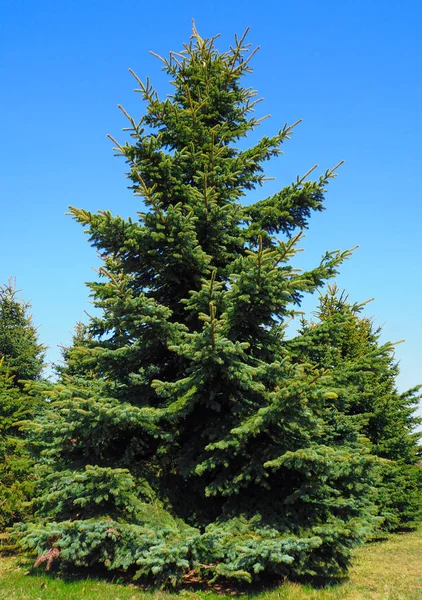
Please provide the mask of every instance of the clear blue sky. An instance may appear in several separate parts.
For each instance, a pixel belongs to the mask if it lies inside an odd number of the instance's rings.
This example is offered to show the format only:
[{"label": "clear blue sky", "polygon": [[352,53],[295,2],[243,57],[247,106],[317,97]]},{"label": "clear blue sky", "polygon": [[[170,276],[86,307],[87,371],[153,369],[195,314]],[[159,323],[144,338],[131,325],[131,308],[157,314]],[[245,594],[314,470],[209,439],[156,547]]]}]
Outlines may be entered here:
[{"label": "clear blue sky", "polygon": [[163,94],[168,88],[157,60],[148,54],[151,49],[161,54],[178,49],[190,37],[192,16],[202,37],[221,33],[220,45],[225,48],[234,34],[251,25],[250,41],[261,48],[253,63],[255,70],[249,81],[265,99],[259,110],[273,114],[259,133],[275,132],[283,123],[303,119],[293,139],[285,146],[285,155],[268,166],[268,174],[276,178],[260,195],[267,196],[317,162],[322,170],[346,159],[338,177],[330,187],[326,211],[314,217],[304,243],[303,267],[309,267],[325,250],[361,246],[344,267],[337,283],[347,288],[353,301],[376,297],[366,311],[384,326],[384,340],[407,340],[396,349],[401,363],[400,390],[422,381],[421,258],[421,205],[422,119],[421,40],[422,4],[417,0],[399,2],[375,0],[341,2],[337,0],[242,2],[215,0],[211,2],[148,2],[124,0],[2,0],[0,7],[0,129],[1,133],[0,224],[1,253],[0,282],[14,275],[26,298],[31,298],[41,340],[49,346],[49,360],[58,360],[58,344],[68,344],[74,324],[89,310],[88,295],[84,282],[96,276],[90,267],[98,262],[80,227],[64,214],[69,204],[93,210],[108,209],[127,217],[140,207],[126,188],[124,161],[114,157],[106,132],[123,139],[124,118],[115,106],[120,103],[137,117],[142,107],[127,69],[132,67],[142,79],[148,75]]}]

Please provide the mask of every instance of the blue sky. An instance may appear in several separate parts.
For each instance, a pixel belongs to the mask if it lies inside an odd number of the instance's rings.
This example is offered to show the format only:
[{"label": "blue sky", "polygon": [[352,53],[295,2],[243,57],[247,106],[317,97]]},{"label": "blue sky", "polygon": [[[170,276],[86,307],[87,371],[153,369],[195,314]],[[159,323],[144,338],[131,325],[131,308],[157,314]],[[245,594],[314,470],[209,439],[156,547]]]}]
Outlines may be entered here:
[{"label": "blue sky", "polygon": [[2,0],[0,8],[0,130],[2,134],[0,193],[0,238],[1,242],[0,283],[14,276],[25,297],[32,300],[34,320],[39,326],[40,339],[49,346],[49,361],[59,359],[58,344],[68,344],[74,324],[89,310],[88,293],[83,283],[96,277],[91,267],[98,262],[79,225],[65,215],[68,204],[92,210],[107,209],[125,216],[133,215],[140,205],[126,188],[124,161],[114,157],[106,132],[123,140],[124,118],[116,106],[119,102],[136,117],[143,110],[127,68],[131,67],[142,78],[148,75],[163,95],[169,90],[158,61],[149,54],[150,49],[163,55],[179,48],[190,37],[192,16],[203,38],[221,32],[220,46],[225,49],[236,33],[251,25],[250,42],[262,46],[254,61],[250,82],[266,100],[259,106],[261,113],[273,115],[261,126],[260,135],[277,131],[284,123],[304,119],[280,158],[268,165],[268,174],[276,178],[255,196],[266,197],[318,162],[322,171],[344,159],[338,178],[330,185],[325,212],[312,218],[300,262],[308,269],[325,250],[360,246],[352,259],[344,266],[338,281],[356,302],[375,297],[366,312],[384,327],[384,340],[407,340],[396,349],[401,365],[400,390],[422,382],[421,255],[421,196],[422,82],[420,73],[422,4],[415,0],[400,2],[373,0],[346,2],[326,0],[248,2],[220,1],[206,2],[157,2],[93,0],[86,1]]}]

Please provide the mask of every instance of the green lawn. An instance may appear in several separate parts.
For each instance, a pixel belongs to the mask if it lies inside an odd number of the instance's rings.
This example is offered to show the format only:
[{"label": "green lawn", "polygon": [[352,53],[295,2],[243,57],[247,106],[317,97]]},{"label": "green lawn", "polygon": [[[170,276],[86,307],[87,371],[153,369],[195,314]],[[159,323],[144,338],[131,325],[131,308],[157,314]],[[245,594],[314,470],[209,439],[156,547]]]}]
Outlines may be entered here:
[{"label": "green lawn", "polygon": [[[341,584],[323,589],[317,589],[300,584],[286,583],[274,589],[255,594],[252,600],[422,600],[422,529],[416,532],[391,535],[386,541],[368,544],[358,551],[348,580]],[[177,593],[150,591],[143,591],[133,585],[123,585],[92,579],[78,579],[67,581],[47,575],[42,569],[32,570],[31,563],[26,559],[15,557],[1,557],[0,562],[0,600],[171,600],[175,600],[176,596],[185,596],[187,600],[212,600],[218,598],[222,600],[225,596],[210,592],[197,592],[187,589]]]}]

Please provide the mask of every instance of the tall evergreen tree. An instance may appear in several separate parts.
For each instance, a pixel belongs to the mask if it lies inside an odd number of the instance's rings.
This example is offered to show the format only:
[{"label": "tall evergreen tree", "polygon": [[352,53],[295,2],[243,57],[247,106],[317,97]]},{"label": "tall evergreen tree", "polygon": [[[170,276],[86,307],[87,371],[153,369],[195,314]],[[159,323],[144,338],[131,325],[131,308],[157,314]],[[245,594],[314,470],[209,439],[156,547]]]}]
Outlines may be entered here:
[{"label": "tall evergreen tree", "polygon": [[295,127],[285,125],[274,137],[267,136],[243,151],[235,145],[261,123],[253,112],[258,100],[254,89],[243,86],[252,55],[243,35],[227,52],[219,53],[214,39],[202,40],[195,29],[191,41],[167,59],[159,57],[174,87],[174,94],[162,101],[150,82],[136,79],[147,109],[138,122],[125,112],[132,141],[116,148],[127,160],[134,195],[142,197],[146,208],[136,220],[71,208],[73,217],[84,226],[103,260],[98,281],[89,284],[99,315],[90,320],[88,340],[68,352],[69,370],[49,392],[50,410],[29,427],[48,471],[44,491],[35,502],[38,520],[22,528],[23,544],[40,552],[39,562],[58,555],[63,564],[130,569],[163,581],[178,581],[193,569],[209,580],[224,577],[250,580],[260,574],[333,574],[347,569],[352,547],[372,528],[371,457],[354,418],[329,409],[337,393],[328,384],[327,370],[294,362],[285,341],[285,324],[303,299],[332,277],[350,252],[327,252],[315,269],[300,273],[291,263],[312,212],[322,210],[326,186],[335,175],[334,168],[311,182],[302,177],[272,196],[248,206],[241,202],[243,195],[264,182],[263,163],[278,154]]},{"label": "tall evergreen tree", "polygon": [[422,471],[415,465],[422,452],[419,442],[422,434],[415,429],[422,421],[415,413],[420,399],[419,386],[402,393],[398,392],[396,385],[398,365],[394,358],[394,344],[380,342],[381,328],[375,327],[371,319],[361,314],[365,304],[351,304],[346,294],[333,285],[321,297],[314,321],[303,321],[300,335],[292,341],[292,350],[297,353],[297,360],[309,360],[316,368],[330,368],[332,379],[342,400],[344,412],[360,420],[362,433],[371,441],[371,452],[384,460],[379,462],[378,504],[384,519],[384,528],[391,529],[412,524],[422,517]]},{"label": "tall evergreen tree", "polygon": [[23,518],[25,512],[24,504],[30,497],[34,488],[34,479],[30,457],[25,447],[25,440],[15,424],[32,414],[37,400],[23,392],[23,380],[38,380],[41,376],[45,348],[38,340],[37,332],[29,312],[31,306],[19,298],[19,293],[10,279],[8,284],[0,287],[0,530]]}]

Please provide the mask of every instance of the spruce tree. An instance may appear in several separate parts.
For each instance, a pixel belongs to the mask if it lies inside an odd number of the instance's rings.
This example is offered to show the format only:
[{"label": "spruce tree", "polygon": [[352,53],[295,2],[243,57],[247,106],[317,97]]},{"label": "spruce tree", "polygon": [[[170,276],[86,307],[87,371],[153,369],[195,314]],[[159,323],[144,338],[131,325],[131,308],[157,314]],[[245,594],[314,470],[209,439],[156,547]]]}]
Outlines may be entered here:
[{"label": "spruce tree", "polygon": [[29,312],[30,304],[22,300],[10,279],[8,284],[0,287],[0,530],[23,518],[25,514],[24,504],[32,495],[34,488],[33,464],[25,447],[25,439],[16,424],[21,420],[27,418],[33,413],[37,400],[25,393],[23,379],[31,381],[40,379],[43,366],[44,346],[39,343],[36,329]]},{"label": "spruce tree", "polygon": [[22,393],[14,384],[14,380],[5,364],[4,356],[0,361],[0,531],[22,518],[24,512],[23,505],[28,499],[32,493],[34,485],[31,475],[31,469],[32,465],[24,442],[15,425],[20,419],[27,418],[28,403],[22,397]]},{"label": "spruce tree", "polygon": [[35,380],[40,378],[44,365],[45,347],[39,343],[37,330],[33,323],[30,313],[30,304],[19,297],[20,293],[11,279],[6,285],[0,285],[0,357],[4,357],[5,363],[14,379],[15,385],[20,385],[20,380]]},{"label": "spruce tree", "polygon": [[326,369],[317,369],[307,361],[297,365],[286,341],[285,326],[306,293],[312,293],[332,277],[351,252],[327,252],[312,270],[301,272],[291,265],[312,212],[323,210],[327,184],[336,176],[333,168],[314,180],[300,177],[276,194],[251,205],[241,201],[248,191],[264,184],[264,162],[278,155],[295,128],[293,124],[243,150],[237,147],[262,121],[254,115],[258,95],[242,81],[251,72],[250,59],[253,55],[243,35],[223,54],[216,48],[215,38],[203,40],[195,29],[190,42],[167,59],[158,56],[175,89],[173,95],[161,100],[151,83],[135,77],[146,108],[139,121],[126,114],[131,140],[115,149],[127,160],[132,190],[146,208],[128,221],[107,211],[95,213],[71,207],[71,215],[84,226],[103,261],[98,280],[89,285],[99,315],[90,319],[88,339],[69,350],[62,380],[48,390],[50,409],[29,427],[47,473],[42,494],[34,502],[37,519],[21,529],[23,546],[38,549],[40,563],[57,556],[63,565],[103,565],[110,569],[123,569],[164,582],[181,580],[193,572],[211,582],[220,577],[248,580],[264,575],[337,574],[347,569],[352,549],[372,528],[372,458],[354,420],[329,408],[337,396]]},{"label": "spruce tree", "polygon": [[62,378],[66,375],[70,376],[71,375],[81,374],[85,371],[84,366],[84,360],[78,360],[74,353],[75,348],[87,347],[91,343],[95,343],[90,334],[87,327],[83,322],[80,321],[76,323],[72,337],[71,344],[68,346],[61,346],[61,353],[62,357],[60,362],[55,365],[55,371],[58,378]]},{"label": "spruce tree", "polygon": [[420,399],[419,386],[402,393],[398,392],[396,383],[398,364],[394,357],[394,344],[380,342],[382,330],[374,325],[373,320],[363,315],[362,311],[368,302],[351,304],[346,293],[333,284],[322,296],[313,321],[303,320],[300,334],[292,342],[292,351],[296,353],[296,360],[308,360],[318,368],[328,368],[344,405],[343,411],[360,422],[361,432],[371,441],[371,452],[382,459],[378,466],[379,475],[377,504],[384,519],[383,528],[389,530],[413,524],[422,518],[422,471],[415,465],[422,452],[419,442],[422,434],[415,429],[422,421],[415,413]]}]

